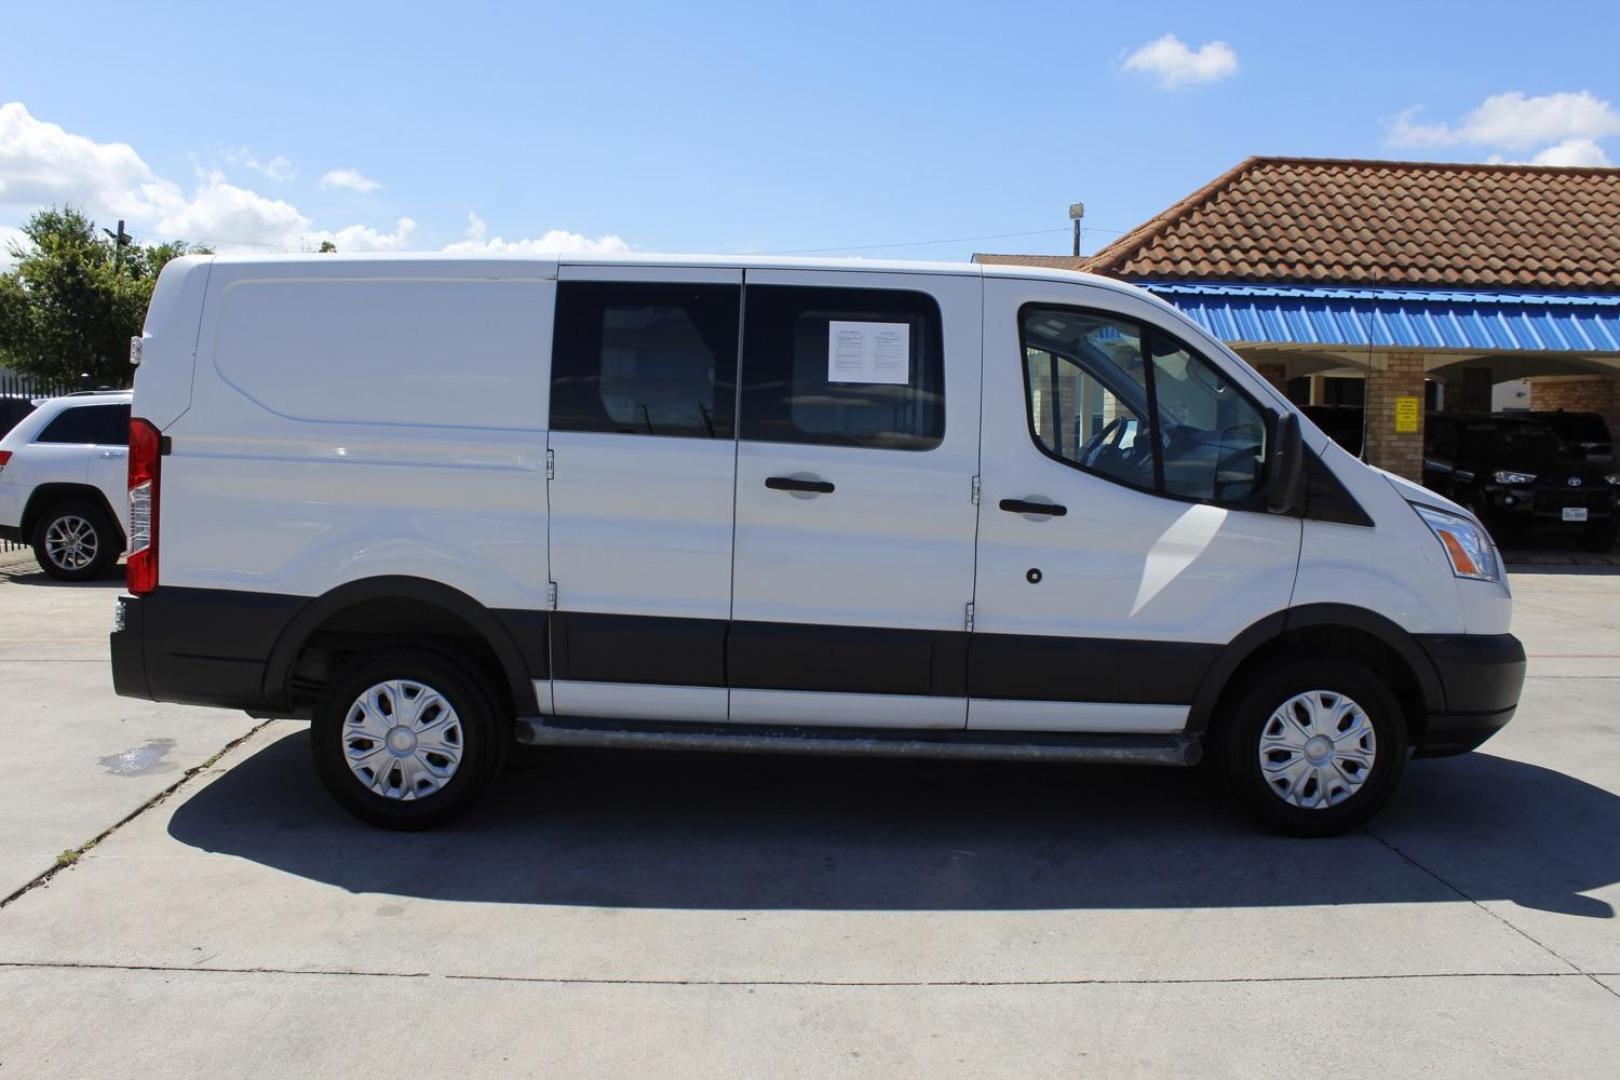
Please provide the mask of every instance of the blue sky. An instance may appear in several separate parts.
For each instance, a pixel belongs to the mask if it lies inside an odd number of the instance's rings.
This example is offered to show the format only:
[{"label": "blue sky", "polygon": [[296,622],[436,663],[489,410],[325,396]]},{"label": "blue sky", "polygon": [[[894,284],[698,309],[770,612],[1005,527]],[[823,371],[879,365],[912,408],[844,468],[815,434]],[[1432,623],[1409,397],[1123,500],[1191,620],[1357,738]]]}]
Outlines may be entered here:
[{"label": "blue sky", "polygon": [[1516,4],[1443,4],[799,3],[298,3],[30,3],[3,5],[7,44],[0,72],[0,235],[44,203],[73,201],[107,222],[121,214],[141,239],[181,238],[239,250],[300,250],[332,236],[347,250],[614,248],[648,251],[785,252],[963,260],[976,250],[1065,252],[1067,204],[1084,199],[1090,252],[1251,154],[1620,163],[1620,8],[1612,3]]}]

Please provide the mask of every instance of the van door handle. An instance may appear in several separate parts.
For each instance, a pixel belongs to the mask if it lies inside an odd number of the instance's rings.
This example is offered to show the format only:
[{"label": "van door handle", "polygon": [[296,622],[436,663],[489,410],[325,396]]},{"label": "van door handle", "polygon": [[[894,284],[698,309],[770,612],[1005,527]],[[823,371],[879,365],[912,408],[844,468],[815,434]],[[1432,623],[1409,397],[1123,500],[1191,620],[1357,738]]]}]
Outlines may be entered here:
[{"label": "van door handle", "polygon": [[775,490],[824,494],[832,493],[835,489],[835,485],[829,481],[796,478],[792,477],[773,476],[765,479],[765,486],[770,489]]},{"label": "van door handle", "polygon": [[1014,513],[1056,516],[1064,516],[1068,512],[1065,505],[1035,502],[1019,499],[1002,499],[998,505],[1001,510]]},{"label": "van door handle", "polygon": [[100,452],[99,456],[103,459],[116,459],[127,458],[127,451],[123,450],[105,450]]}]

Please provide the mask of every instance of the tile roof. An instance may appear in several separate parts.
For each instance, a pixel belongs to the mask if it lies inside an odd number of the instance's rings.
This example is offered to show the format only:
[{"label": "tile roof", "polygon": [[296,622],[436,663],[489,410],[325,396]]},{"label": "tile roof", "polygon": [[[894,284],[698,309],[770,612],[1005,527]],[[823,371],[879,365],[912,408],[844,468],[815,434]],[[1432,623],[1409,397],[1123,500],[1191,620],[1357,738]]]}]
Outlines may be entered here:
[{"label": "tile roof", "polygon": [[1140,281],[1204,280],[1620,291],[1620,169],[1256,157],[1245,161],[1091,257],[976,255],[984,262],[1022,262],[1040,257],[1039,265],[1070,267]]}]

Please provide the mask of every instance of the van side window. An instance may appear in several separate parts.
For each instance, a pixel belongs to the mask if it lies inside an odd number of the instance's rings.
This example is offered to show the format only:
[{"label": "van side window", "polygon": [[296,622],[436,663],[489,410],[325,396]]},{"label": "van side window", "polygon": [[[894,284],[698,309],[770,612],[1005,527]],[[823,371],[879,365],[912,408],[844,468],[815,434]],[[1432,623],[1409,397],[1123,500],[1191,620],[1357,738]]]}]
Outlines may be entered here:
[{"label": "van side window", "polygon": [[129,420],[131,411],[129,405],[88,405],[68,408],[51,420],[35,438],[36,443],[121,445],[128,445]]},{"label": "van side window", "polygon": [[1148,416],[1146,378],[1139,334],[1134,326],[1076,313],[1032,312],[1025,319],[1025,369],[1030,428],[1037,441],[1053,456],[1137,487],[1153,487],[1155,474],[1151,440],[1143,418]]},{"label": "van side window", "polygon": [[1154,327],[1098,313],[1030,305],[1020,313],[1030,434],[1049,456],[1131,486],[1198,501],[1239,502],[1257,493],[1263,480],[1268,428],[1264,412],[1206,360]]},{"label": "van side window", "polygon": [[918,451],[938,447],[944,435],[944,379],[940,311],[932,297],[909,291],[752,285],[746,288],[740,437],[764,442],[826,444]]},{"label": "van side window", "polygon": [[732,439],[740,293],[738,286],[695,284],[562,282],[558,286],[552,369],[550,426],[555,430]]},{"label": "van side window", "polygon": [[1248,498],[1259,489],[1265,461],[1267,427],[1262,413],[1207,361],[1161,335],[1152,334],[1153,383],[1162,430],[1163,486],[1168,493],[1194,499],[1233,502]]}]

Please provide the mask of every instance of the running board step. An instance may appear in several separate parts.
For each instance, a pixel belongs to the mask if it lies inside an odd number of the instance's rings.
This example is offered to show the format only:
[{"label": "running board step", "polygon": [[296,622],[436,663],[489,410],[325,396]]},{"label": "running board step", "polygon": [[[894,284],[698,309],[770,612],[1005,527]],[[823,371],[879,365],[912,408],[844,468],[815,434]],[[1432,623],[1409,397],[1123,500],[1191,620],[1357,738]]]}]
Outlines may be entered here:
[{"label": "running board step", "polygon": [[1116,734],[1001,732],[786,727],[643,722],[531,716],[519,716],[517,720],[517,742],[522,745],[736,752],[977,759],[982,760],[1110,763],[1190,766],[1201,758],[1201,740],[1197,735],[1179,734],[1133,735]]}]

